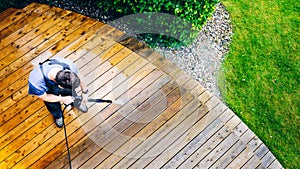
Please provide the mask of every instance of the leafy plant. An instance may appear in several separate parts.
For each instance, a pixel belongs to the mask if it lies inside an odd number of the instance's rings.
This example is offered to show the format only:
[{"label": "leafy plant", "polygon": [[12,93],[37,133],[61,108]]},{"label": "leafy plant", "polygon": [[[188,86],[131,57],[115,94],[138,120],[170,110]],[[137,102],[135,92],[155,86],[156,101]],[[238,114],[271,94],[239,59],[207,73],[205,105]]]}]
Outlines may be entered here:
[{"label": "leafy plant", "polygon": [[[134,0],[116,0],[112,2],[110,1],[102,1],[98,3],[98,6],[106,12],[109,13],[115,13],[115,16],[122,18],[122,17],[134,14],[147,14],[147,17],[143,18],[135,17],[139,15],[132,15],[136,19],[125,23],[127,28],[142,29],[142,33],[137,35],[139,37],[146,41],[150,46],[154,46],[159,45],[166,46],[177,47],[181,45],[187,45],[191,43],[198,34],[199,31],[205,23],[207,18],[211,15],[218,0],[186,0],[182,1],[168,0],[155,0],[151,1],[141,0],[140,1]],[[142,25],[141,27],[131,26],[136,24]],[[158,15],[163,13],[164,14],[170,14],[168,15]],[[145,27],[150,29],[146,30],[145,31]],[[157,32],[153,32],[154,29]],[[172,19],[170,22],[170,17]]]}]

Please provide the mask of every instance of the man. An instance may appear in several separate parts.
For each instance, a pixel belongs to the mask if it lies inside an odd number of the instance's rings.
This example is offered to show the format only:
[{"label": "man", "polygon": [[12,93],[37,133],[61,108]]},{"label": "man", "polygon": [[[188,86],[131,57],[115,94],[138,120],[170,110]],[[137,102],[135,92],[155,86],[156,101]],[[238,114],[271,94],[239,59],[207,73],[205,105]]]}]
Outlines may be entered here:
[{"label": "man", "polygon": [[[87,94],[88,91],[85,85],[78,76],[78,70],[75,64],[65,59],[61,58],[56,58],[54,59],[47,60],[36,67],[32,70],[29,76],[28,82],[29,86],[29,94],[34,95],[38,97],[43,100],[49,112],[53,115],[55,123],[59,128],[63,127],[63,114],[61,106],[61,103],[68,105],[73,105],[74,97],[71,96],[77,96],[75,89],[80,86],[83,94]],[[77,109],[83,112],[87,112],[87,108],[85,104],[85,98],[80,105],[75,105]],[[84,98],[86,96],[81,96]]]}]

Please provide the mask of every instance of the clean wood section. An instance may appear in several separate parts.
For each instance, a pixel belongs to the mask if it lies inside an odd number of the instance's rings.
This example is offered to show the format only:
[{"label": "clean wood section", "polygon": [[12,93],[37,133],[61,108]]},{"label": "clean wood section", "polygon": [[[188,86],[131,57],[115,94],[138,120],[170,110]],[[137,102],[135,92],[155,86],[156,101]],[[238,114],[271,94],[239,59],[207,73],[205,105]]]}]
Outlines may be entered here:
[{"label": "clean wood section", "polygon": [[50,113],[46,109],[42,101],[33,96],[28,95],[28,87],[27,82],[30,71],[40,62],[48,58],[60,56],[73,61],[78,67],[89,89],[89,97],[96,98],[112,99],[114,103],[110,104],[104,103],[88,103],[89,111],[85,114],[71,108],[64,114],[72,161],[72,168],[250,168],[283,168],[268,149],[240,119],[217,98],[213,96],[197,82],[168,60],[165,59],[144,44],[133,38],[126,37],[124,33],[110,26],[79,14],[58,8],[40,4],[33,3],[22,9],[8,9],[0,14],[0,81],[0,168],[69,168],[67,152],[63,129],[57,128]]}]

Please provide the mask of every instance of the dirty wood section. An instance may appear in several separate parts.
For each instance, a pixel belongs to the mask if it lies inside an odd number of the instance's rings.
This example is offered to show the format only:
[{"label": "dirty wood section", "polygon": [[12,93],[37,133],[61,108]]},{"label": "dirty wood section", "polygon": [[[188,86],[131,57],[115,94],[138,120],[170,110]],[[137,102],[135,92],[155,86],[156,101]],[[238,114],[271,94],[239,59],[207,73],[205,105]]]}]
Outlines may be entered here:
[{"label": "dirty wood section", "polygon": [[142,43],[133,38],[128,38],[120,31],[110,26],[79,14],[58,8],[40,4],[33,3],[22,9],[8,9],[0,14],[0,78],[1,82],[0,91],[0,168],[69,168],[67,152],[63,130],[56,127],[51,114],[47,111],[42,101],[28,94],[28,87],[27,82],[30,71],[40,62],[49,58],[64,57],[74,62],[78,67],[89,90],[89,98],[100,98],[113,100],[112,104],[102,103],[98,104],[88,103],[89,113],[81,113],[74,109],[69,109],[64,114],[73,168],[250,168],[283,168],[268,149],[240,119],[218,99],[213,96],[193,79],[169,61],[165,59]]}]

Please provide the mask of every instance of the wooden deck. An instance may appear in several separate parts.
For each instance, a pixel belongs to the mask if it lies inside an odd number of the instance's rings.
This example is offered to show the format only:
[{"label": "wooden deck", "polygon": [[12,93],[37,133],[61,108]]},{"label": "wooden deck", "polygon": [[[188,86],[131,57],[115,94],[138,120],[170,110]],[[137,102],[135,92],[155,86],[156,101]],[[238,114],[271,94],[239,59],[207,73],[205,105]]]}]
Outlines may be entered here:
[{"label": "wooden deck", "polygon": [[238,117],[219,100],[208,92],[197,82],[173,64],[139,42],[132,38],[125,38],[123,33],[110,26],[73,12],[64,10],[54,7],[34,3],[21,10],[9,9],[0,14],[0,78],[1,82],[0,91],[0,168],[69,168],[68,159],[63,130],[56,127],[50,114],[45,108],[42,101],[28,94],[27,78],[29,73],[39,62],[49,58],[60,56],[72,60],[79,68],[90,91],[90,98],[96,98],[113,99],[114,103],[89,104],[89,113],[82,113],[75,110],[70,110],[64,114],[69,142],[73,168],[228,168],[283,168],[268,149]]}]

